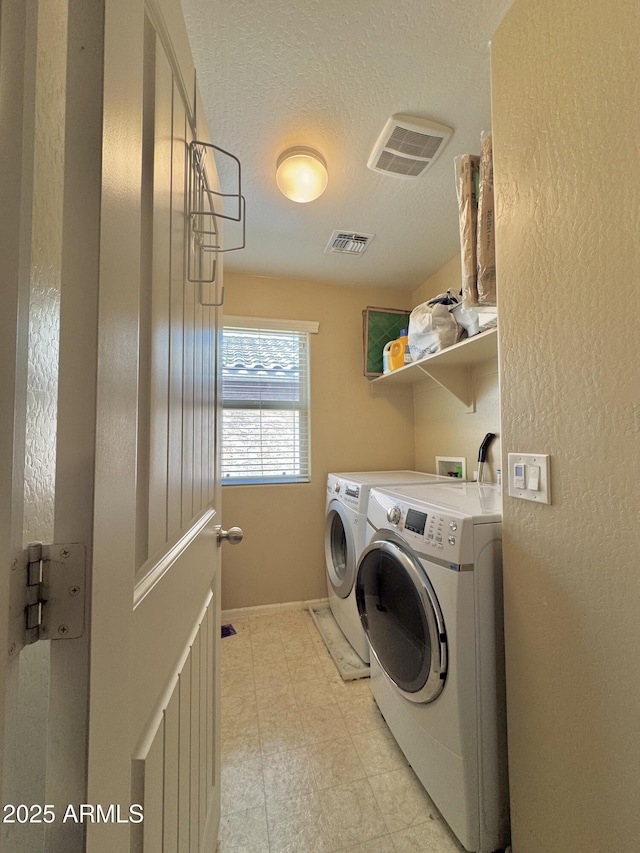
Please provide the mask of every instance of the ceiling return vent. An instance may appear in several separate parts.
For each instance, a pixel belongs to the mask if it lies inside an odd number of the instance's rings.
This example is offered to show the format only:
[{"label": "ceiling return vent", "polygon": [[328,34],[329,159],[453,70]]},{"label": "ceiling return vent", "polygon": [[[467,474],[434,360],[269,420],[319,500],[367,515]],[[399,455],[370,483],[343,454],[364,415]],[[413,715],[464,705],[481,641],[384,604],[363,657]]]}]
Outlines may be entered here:
[{"label": "ceiling return vent", "polygon": [[423,174],[435,161],[446,145],[453,132],[451,128],[421,117],[395,113],[387,122],[373,149],[366,166],[374,171],[404,178],[416,178]]},{"label": "ceiling return vent", "polygon": [[325,253],[337,253],[353,255],[362,255],[375,235],[341,231],[334,231],[325,250]]}]

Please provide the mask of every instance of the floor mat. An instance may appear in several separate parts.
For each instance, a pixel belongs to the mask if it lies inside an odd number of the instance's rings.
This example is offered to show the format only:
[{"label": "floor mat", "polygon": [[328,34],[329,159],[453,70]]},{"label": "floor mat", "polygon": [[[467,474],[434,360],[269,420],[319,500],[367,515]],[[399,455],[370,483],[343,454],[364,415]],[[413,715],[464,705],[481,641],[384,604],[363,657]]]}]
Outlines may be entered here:
[{"label": "floor mat", "polygon": [[371,668],[358,655],[346,639],[335,619],[328,604],[310,606],[309,611],[342,678],[346,681],[362,678],[369,677]]}]

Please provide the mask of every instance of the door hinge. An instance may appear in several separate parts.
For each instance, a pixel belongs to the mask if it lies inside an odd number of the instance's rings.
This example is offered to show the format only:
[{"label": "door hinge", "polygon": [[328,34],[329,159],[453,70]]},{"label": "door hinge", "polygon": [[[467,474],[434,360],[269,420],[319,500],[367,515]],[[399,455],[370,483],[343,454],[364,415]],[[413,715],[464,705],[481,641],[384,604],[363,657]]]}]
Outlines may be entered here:
[{"label": "door hinge", "polygon": [[24,646],[42,639],[58,640],[80,637],[85,631],[86,550],[84,545],[76,543],[48,544],[34,542],[13,559],[10,617],[9,654],[14,657]]}]

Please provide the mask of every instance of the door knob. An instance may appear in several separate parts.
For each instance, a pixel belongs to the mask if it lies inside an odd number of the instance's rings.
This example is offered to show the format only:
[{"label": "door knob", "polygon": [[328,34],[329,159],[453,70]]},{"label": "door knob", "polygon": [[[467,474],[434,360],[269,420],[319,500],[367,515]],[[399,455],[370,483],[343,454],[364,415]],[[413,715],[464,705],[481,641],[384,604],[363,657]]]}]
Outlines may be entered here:
[{"label": "door knob", "polygon": [[243,532],[241,528],[237,527],[232,527],[227,530],[223,530],[221,526],[217,526],[216,531],[217,543],[219,547],[223,540],[228,542],[232,545],[238,545],[243,539]]}]

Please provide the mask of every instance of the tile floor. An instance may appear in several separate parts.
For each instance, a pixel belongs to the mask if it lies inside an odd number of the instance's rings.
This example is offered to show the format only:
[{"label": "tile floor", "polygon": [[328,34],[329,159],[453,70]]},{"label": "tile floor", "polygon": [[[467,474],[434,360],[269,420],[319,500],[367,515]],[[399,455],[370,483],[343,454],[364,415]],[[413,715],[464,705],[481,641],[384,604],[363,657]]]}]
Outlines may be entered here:
[{"label": "tile floor", "polygon": [[323,853],[330,851],[365,853],[460,853],[463,849],[451,834],[397,746],[371,696],[367,679],[345,683],[341,678],[308,612],[301,610],[285,610],[274,615],[245,617],[230,620],[238,634],[222,640],[222,811],[218,853]]}]

